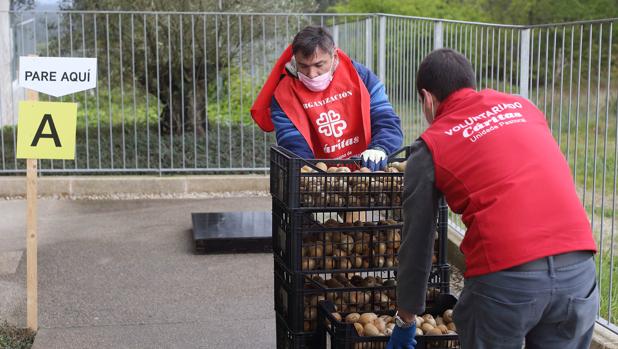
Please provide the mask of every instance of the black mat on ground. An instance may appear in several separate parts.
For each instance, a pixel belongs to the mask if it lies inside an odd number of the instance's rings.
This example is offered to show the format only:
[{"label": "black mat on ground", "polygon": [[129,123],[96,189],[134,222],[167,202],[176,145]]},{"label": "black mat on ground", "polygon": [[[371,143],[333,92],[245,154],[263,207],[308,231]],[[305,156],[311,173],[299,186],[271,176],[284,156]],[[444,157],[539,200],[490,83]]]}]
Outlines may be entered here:
[{"label": "black mat on ground", "polygon": [[222,212],[192,213],[193,235],[196,253],[205,254],[234,253],[265,253],[272,252],[272,213],[269,211],[242,211],[240,212]]}]

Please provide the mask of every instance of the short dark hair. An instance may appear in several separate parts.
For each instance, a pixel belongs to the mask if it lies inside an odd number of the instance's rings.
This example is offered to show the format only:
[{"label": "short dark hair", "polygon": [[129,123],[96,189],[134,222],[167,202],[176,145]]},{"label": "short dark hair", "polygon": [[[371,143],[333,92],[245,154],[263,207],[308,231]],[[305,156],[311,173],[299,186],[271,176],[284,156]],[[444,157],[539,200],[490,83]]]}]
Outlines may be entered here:
[{"label": "short dark hair", "polygon": [[292,43],[292,50],[293,54],[299,53],[305,57],[312,56],[315,52],[317,47],[328,53],[332,53],[335,47],[333,37],[327,29],[323,27],[310,25],[304,28],[299,32],[295,36]]},{"label": "short dark hair", "polygon": [[422,96],[421,90],[424,89],[431,93],[441,102],[454,92],[463,88],[476,88],[475,75],[471,63],[460,53],[454,50],[444,48],[435,50],[425,57],[421,63],[417,72],[416,79],[416,85],[418,94]]}]

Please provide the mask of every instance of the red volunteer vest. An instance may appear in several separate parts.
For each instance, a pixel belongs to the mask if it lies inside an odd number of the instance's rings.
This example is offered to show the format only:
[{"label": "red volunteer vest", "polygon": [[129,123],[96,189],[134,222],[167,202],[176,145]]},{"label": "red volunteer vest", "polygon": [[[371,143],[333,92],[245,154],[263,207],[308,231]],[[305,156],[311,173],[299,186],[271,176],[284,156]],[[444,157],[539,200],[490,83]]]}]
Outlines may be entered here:
[{"label": "red volunteer vest", "polygon": [[436,186],[445,196],[452,211],[461,214],[467,231],[461,246],[466,262],[466,278],[502,270],[543,257],[578,250],[597,250],[586,213],[577,195],[568,164],[548,128],[543,114],[527,99],[490,90],[478,92],[471,89],[461,89],[450,96],[438,107],[437,118],[421,136],[433,156]]},{"label": "red volunteer vest", "polygon": [[290,76],[285,76],[279,83],[275,90],[274,96],[282,109],[308,143],[316,158],[333,159],[346,159],[353,156],[357,156],[366,149],[371,140],[370,107],[370,98],[369,93],[349,58],[342,51],[338,50],[339,63],[334,73],[332,83],[322,92],[313,92],[306,88],[302,82]]}]

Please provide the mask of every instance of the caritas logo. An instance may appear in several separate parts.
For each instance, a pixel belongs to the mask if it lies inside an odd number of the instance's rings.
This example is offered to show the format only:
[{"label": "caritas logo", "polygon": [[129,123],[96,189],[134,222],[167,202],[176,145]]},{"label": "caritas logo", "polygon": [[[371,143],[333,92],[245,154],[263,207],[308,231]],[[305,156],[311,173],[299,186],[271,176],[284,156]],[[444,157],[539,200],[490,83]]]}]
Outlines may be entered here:
[{"label": "caritas logo", "polygon": [[333,136],[337,138],[341,137],[343,135],[343,131],[347,128],[347,123],[343,120],[341,120],[340,114],[332,110],[327,111],[320,114],[316,122],[318,126],[318,132],[323,134],[329,137]]}]

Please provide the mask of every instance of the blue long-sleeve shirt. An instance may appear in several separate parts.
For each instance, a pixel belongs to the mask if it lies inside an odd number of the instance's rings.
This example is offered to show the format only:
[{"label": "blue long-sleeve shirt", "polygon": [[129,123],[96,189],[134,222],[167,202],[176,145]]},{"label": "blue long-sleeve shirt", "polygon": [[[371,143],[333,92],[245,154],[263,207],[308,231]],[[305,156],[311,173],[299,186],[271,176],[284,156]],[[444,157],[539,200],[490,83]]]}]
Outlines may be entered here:
[{"label": "blue long-sleeve shirt", "polygon": [[[380,149],[389,154],[397,150],[401,147],[403,140],[403,135],[400,124],[400,118],[395,113],[390,103],[386,94],[384,84],[368,68],[357,62],[353,61],[354,66],[370,95],[370,107],[371,141],[367,149]],[[277,144],[293,152],[303,158],[314,158],[315,156],[304,138],[292,122],[283,111],[274,96],[271,105],[271,114],[276,133]]]}]

